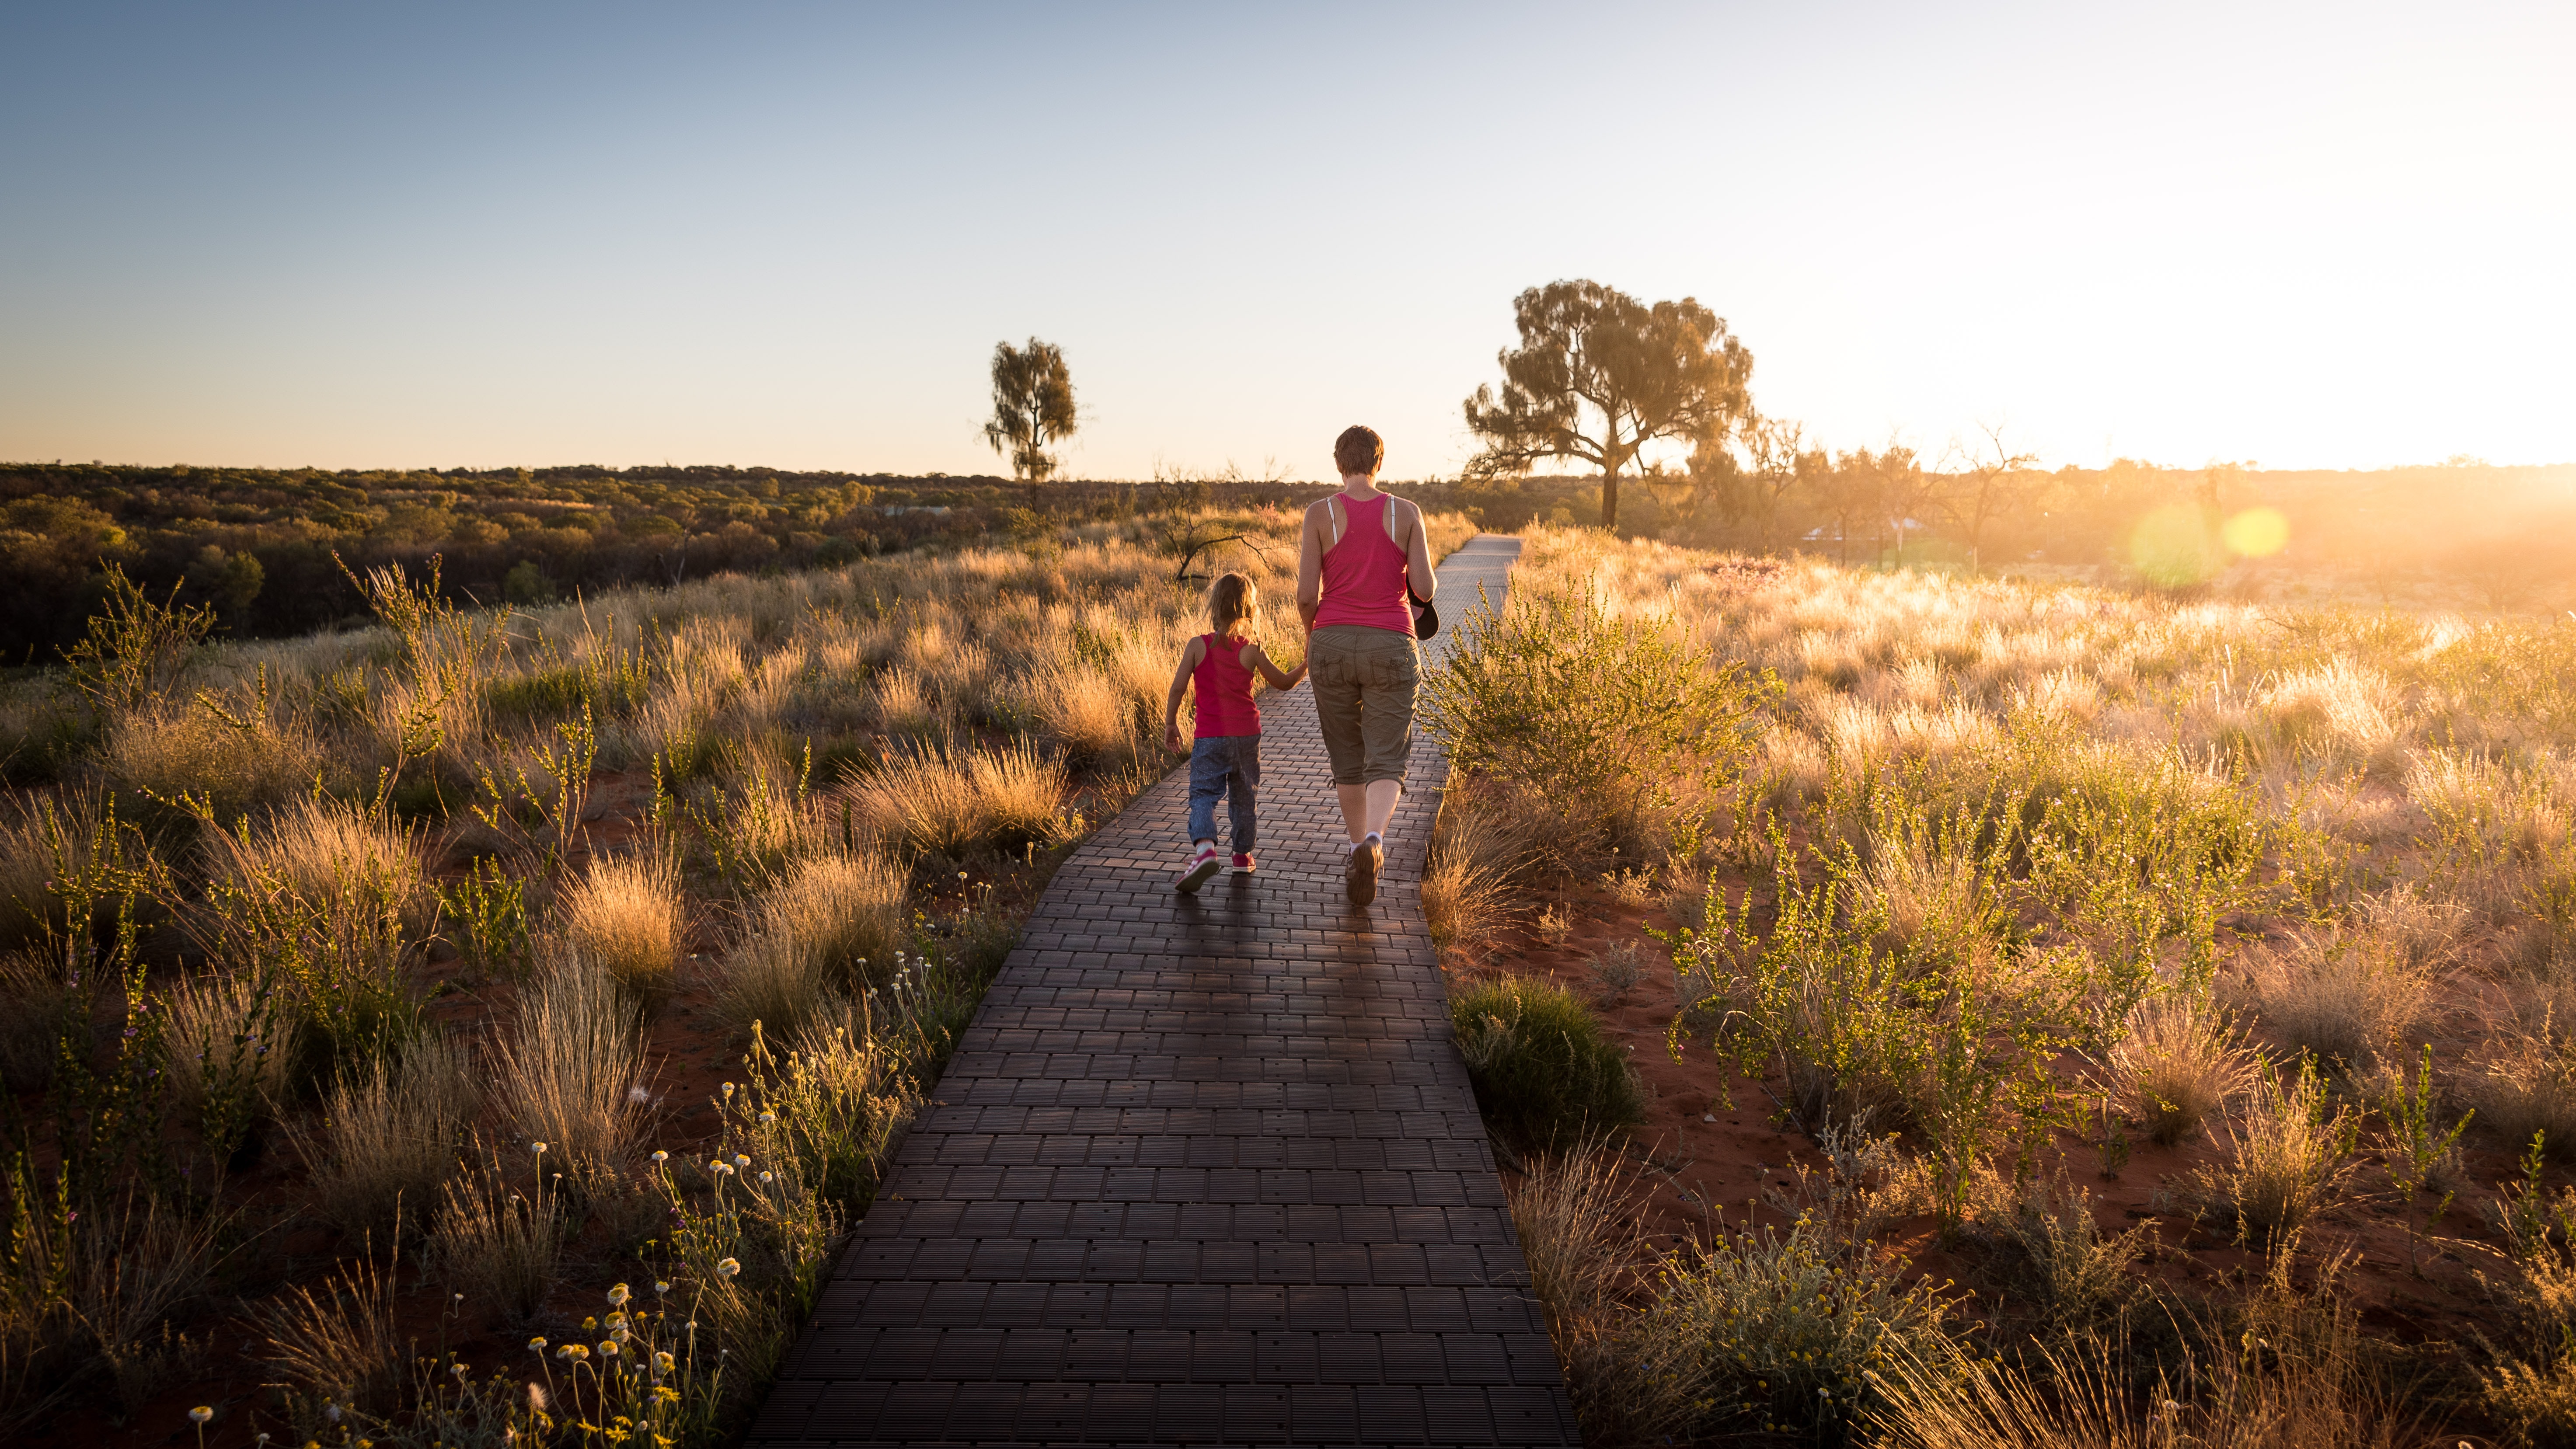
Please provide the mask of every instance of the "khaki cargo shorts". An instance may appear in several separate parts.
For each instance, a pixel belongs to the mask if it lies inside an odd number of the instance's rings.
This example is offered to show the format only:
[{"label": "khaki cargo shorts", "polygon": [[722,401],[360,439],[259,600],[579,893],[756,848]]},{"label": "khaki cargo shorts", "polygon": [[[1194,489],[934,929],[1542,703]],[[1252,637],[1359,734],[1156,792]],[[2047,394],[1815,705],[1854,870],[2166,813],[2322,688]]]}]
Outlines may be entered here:
[{"label": "khaki cargo shorts", "polygon": [[1404,779],[1409,756],[1419,666],[1415,639],[1408,633],[1355,625],[1330,625],[1311,632],[1307,653],[1320,729],[1336,785]]}]

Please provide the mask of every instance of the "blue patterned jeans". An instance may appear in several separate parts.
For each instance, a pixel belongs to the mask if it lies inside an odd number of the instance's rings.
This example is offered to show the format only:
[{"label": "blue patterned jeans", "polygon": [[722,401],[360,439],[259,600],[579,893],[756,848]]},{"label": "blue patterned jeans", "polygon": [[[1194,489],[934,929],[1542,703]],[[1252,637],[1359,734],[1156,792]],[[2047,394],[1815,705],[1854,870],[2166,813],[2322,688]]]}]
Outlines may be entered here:
[{"label": "blue patterned jeans", "polygon": [[1189,810],[1191,840],[1215,840],[1215,808],[1220,796],[1228,800],[1234,854],[1252,854],[1255,828],[1255,799],[1260,777],[1259,734],[1202,738],[1195,741],[1191,754]]}]

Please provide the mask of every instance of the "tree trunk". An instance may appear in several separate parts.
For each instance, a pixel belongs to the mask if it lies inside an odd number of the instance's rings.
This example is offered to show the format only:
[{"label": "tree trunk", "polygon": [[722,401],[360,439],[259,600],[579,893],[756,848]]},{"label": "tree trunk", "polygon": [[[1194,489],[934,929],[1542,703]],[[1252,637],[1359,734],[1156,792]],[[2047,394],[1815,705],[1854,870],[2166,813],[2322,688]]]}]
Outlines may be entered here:
[{"label": "tree trunk", "polygon": [[1618,474],[1615,468],[1606,469],[1603,476],[1601,502],[1602,524],[1605,530],[1615,533],[1618,504]]}]

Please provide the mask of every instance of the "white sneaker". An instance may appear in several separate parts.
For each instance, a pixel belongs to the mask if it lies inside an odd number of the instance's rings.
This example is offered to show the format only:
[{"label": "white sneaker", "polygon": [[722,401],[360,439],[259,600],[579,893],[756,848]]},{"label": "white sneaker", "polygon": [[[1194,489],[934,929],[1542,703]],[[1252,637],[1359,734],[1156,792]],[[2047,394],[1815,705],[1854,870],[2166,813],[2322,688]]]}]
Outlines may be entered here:
[{"label": "white sneaker", "polygon": [[1205,882],[1222,868],[1223,862],[1213,842],[1200,847],[1193,856],[1184,872],[1176,883],[1175,888],[1179,893],[1196,893]]}]

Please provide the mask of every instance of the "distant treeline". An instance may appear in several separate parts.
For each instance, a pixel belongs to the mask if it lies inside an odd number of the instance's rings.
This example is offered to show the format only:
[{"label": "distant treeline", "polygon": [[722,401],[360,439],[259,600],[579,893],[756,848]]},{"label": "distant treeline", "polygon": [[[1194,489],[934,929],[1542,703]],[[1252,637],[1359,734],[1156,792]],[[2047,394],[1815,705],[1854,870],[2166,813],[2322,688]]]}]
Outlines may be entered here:
[{"label": "distant treeline", "polygon": [[[1992,573],[2036,565],[2083,568],[2101,583],[2172,589],[2223,585],[2283,576],[2328,577],[2397,602],[2427,590],[2499,610],[2576,604],[2576,465],[2497,466],[2467,461],[2366,471],[2251,470],[2231,464],[2175,469],[2122,459],[2102,468],[1929,467],[1901,447],[1881,452],[1799,453],[1766,470],[1725,468],[1706,478],[1671,472],[1626,480],[1619,532],[1702,546],[1818,554],[1849,563],[1977,567]],[[1594,478],[1440,482],[1407,491],[1505,530],[1533,517],[1597,523],[1599,485]]]},{"label": "distant treeline", "polygon": [[[345,471],[91,465],[0,464],[0,664],[47,663],[81,635],[114,563],[154,593],[212,606],[231,634],[278,637],[363,619],[365,610],[340,568],[441,561],[443,589],[458,600],[534,602],[631,583],[667,583],[708,573],[828,567],[889,550],[1031,536],[1059,522],[1215,504],[1290,504],[1316,495],[1328,484],[1224,475],[1049,482],[1036,490],[997,476],[905,476],[727,466]],[[1631,479],[1620,531],[1709,546],[1820,553],[1845,560],[2009,567],[2035,562],[2090,567],[2108,581],[2191,584],[2250,567],[2333,571],[2398,594],[2417,582],[2451,582],[2499,608],[2550,602],[2576,573],[2576,465],[2497,467],[2468,463],[2359,472],[2255,472],[2227,465],[2177,470],[2123,460],[2102,468],[1930,468],[1908,451],[1786,454],[1767,465]],[[1537,520],[1598,521],[1597,479],[1536,477],[1390,483],[1394,489],[1503,531]],[[2246,564],[2221,541],[2229,522],[2258,507],[2278,510],[2287,526],[2286,547]]]},{"label": "distant treeline", "polygon": [[1213,486],[1240,500],[1286,501],[1293,485],[1171,479],[1152,483],[1052,482],[1036,494],[1006,478],[804,472],[735,466],[344,471],[0,463],[0,664],[48,663],[82,634],[104,591],[106,566],[116,563],[157,598],[176,586],[183,602],[213,605],[224,630],[237,636],[285,636],[366,618],[361,598],[341,571],[397,562],[419,572],[437,555],[444,592],[459,600],[534,602],[631,583],[668,583],[721,571],[789,570],[841,564],[884,551],[1024,535],[1067,517],[1115,516],[1205,502]]}]

